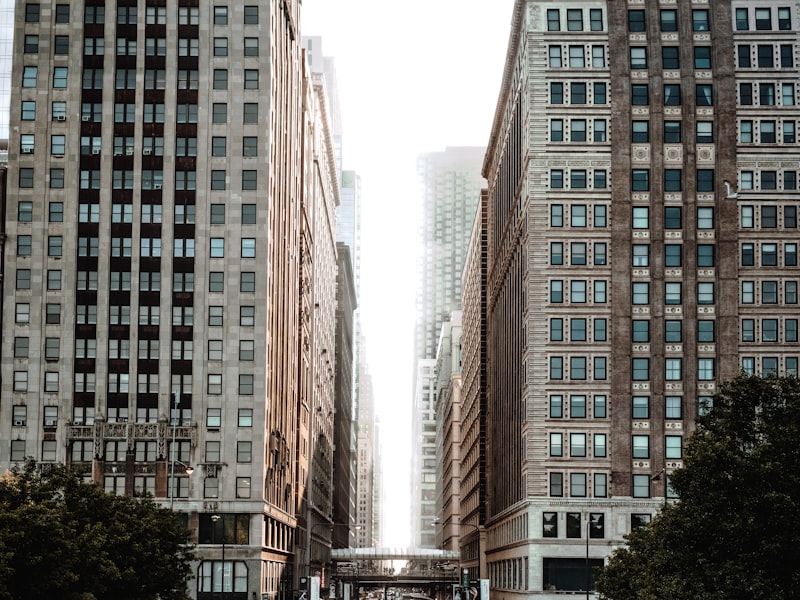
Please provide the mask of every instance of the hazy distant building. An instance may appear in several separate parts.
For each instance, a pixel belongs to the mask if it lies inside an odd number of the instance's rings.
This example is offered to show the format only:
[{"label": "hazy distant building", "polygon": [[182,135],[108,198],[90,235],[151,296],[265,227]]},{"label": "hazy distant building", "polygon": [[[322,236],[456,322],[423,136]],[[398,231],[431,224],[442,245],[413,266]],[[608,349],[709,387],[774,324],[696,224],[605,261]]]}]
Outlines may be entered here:
[{"label": "hazy distant building", "polygon": [[203,600],[227,591],[240,597],[292,598],[297,576],[308,569],[305,537],[297,532],[315,524],[309,506],[330,516],[332,488],[333,382],[336,252],[332,229],[338,197],[338,177],[324,91],[319,80],[306,73],[299,33],[300,6],[297,2],[215,6],[203,1],[171,6],[122,0],[112,7],[100,1],[53,5],[19,1],[16,6],[3,289],[0,430],[0,467],[7,468],[32,456],[42,463],[62,462],[115,494],[148,494],[186,514],[200,560],[189,592]]},{"label": "hazy distant building", "polygon": [[[453,311],[461,308],[461,275],[475,212],[485,181],[479,171],[485,154],[485,148],[469,147],[451,147],[442,152],[433,152],[420,155],[417,162],[418,185],[421,201],[421,210],[414,356],[415,378],[426,370],[418,364],[420,360],[435,359],[442,324]],[[411,507],[413,518],[412,539],[432,548],[435,538],[435,506],[427,500],[429,483],[435,480],[435,457],[424,456],[419,452],[436,447],[434,405],[429,403],[427,381],[415,381],[414,388],[415,397],[412,415],[412,489]]]},{"label": "hazy distant building", "polygon": [[412,494],[411,517],[411,545],[415,547],[428,548],[436,547],[438,516],[436,510],[437,487],[436,482],[436,450],[437,446],[436,431],[436,358],[417,360],[416,367],[412,426],[410,486]]},{"label": "hazy distant building", "polygon": [[[696,415],[708,408],[719,381],[744,373],[798,375],[797,217],[798,23],[797,3],[732,1],[679,3],[580,2],[571,4],[518,0],[515,5],[507,61],[483,172],[488,181],[486,324],[488,334],[486,519],[490,580],[509,598],[555,598],[593,586],[587,566],[600,565],[628,531],[649,521],[670,496],[669,475],[683,464],[684,441],[694,431]],[[466,320],[480,318],[465,308],[465,332],[473,328]]]}]

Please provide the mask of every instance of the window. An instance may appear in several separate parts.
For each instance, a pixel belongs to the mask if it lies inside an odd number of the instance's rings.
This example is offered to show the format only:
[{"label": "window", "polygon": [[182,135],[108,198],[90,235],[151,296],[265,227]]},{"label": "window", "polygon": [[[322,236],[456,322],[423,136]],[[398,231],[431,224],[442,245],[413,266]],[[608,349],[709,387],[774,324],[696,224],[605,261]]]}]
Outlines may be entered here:
[{"label": "window", "polygon": [[752,66],[751,57],[751,49],[750,45],[746,44],[741,44],[736,46],[737,54],[737,66],[740,68],[749,68]]},{"label": "window", "polygon": [[702,69],[711,69],[711,46],[699,46],[694,48],[694,68],[699,70]]},{"label": "window", "polygon": [[253,24],[259,24],[259,15],[258,11],[259,7],[256,5],[245,5],[244,8],[244,25]]},{"label": "window", "polygon": [[771,8],[755,8],[755,20],[756,30],[769,30],[772,28],[771,19]]},{"label": "window", "polygon": [[637,459],[649,459],[649,435],[632,435],[632,458]]},{"label": "window", "polygon": [[587,418],[587,404],[585,395],[570,395],[570,418]]},{"label": "window", "polygon": [[697,175],[696,179],[697,183],[697,192],[711,192],[715,190],[714,181],[714,169],[697,169]]},{"label": "window", "polygon": [[665,458],[673,460],[678,460],[682,458],[682,436],[673,436],[667,435],[665,438]]},{"label": "window", "polygon": [[667,267],[676,267],[675,268],[683,266],[683,246],[680,244],[664,244],[664,266]]},{"label": "window", "polygon": [[218,191],[226,189],[226,170],[211,170],[211,190],[215,190]]},{"label": "window", "polygon": [[631,138],[631,142],[645,143],[649,143],[649,121],[636,120],[632,121]]},{"label": "window", "polygon": [[587,377],[587,372],[586,357],[580,356],[571,356],[569,360],[570,374],[570,380],[585,380]]},{"label": "window", "polygon": [[570,172],[570,187],[573,189],[585,189],[587,186],[586,171],[582,169],[572,169]]},{"label": "window", "polygon": [[550,341],[563,341],[564,337],[563,330],[563,318],[550,318]]},{"label": "window", "polygon": [[644,474],[634,474],[632,477],[633,497],[638,498],[646,498],[650,497],[650,475]]},{"label": "window", "polygon": [[570,45],[568,49],[569,59],[569,68],[585,68],[585,50],[583,46],[574,46]]},{"label": "window", "polygon": [[214,6],[214,14],[213,21],[214,25],[228,25],[228,6]]},{"label": "window", "polygon": [[252,442],[248,441],[237,441],[237,463],[248,463],[252,462]]},{"label": "window", "polygon": [[632,70],[647,69],[647,49],[644,47],[630,47],[630,61]]},{"label": "window", "polygon": [[550,141],[555,142],[560,142],[564,141],[563,132],[563,119],[551,119],[550,124]]},{"label": "window", "polygon": [[777,9],[778,23],[778,29],[785,31],[791,29],[791,9],[787,7],[780,7]]},{"label": "window", "polygon": [[570,497],[586,497],[587,493],[587,477],[585,473],[570,473]]},{"label": "window", "polygon": [[667,84],[663,86],[664,94],[664,106],[676,106],[681,104],[681,89],[679,84]]},{"label": "window", "polygon": [[665,304],[670,305],[678,305],[682,303],[682,282],[665,282]]},{"label": "window", "polygon": [[646,84],[633,84],[632,86],[631,101],[632,105],[649,105],[649,86]]},{"label": "window", "polygon": [[668,419],[682,419],[682,396],[665,396],[665,417]]},{"label": "window", "polygon": [[559,433],[550,433],[549,438],[549,455],[557,457],[563,456],[563,434]]},{"label": "window", "polygon": [[257,190],[257,170],[242,170],[242,190]]},{"label": "window", "polygon": [[252,427],[253,409],[240,408],[238,411],[238,427]]},{"label": "window", "polygon": [[244,103],[243,112],[243,124],[254,124],[258,123],[258,103]]},{"label": "window", "polygon": [[239,386],[238,391],[239,395],[254,395],[254,375],[250,374],[239,374]]},{"label": "window", "polygon": [[665,361],[665,380],[670,381],[680,381],[682,378],[682,358],[667,358]]},{"label": "window", "polygon": [[632,380],[637,381],[646,381],[650,379],[649,374],[649,358],[632,358]]},{"label": "window", "polygon": [[697,320],[698,340],[699,343],[713,343],[715,340],[715,320],[702,320]]},{"label": "window", "polygon": [[258,89],[259,85],[259,73],[257,69],[245,69],[244,74],[244,89]]},{"label": "window", "polygon": [[711,84],[698,84],[695,86],[696,94],[696,106],[713,106],[713,90]]},{"label": "window", "polygon": [[645,25],[645,10],[628,10],[628,28],[629,32],[643,32],[646,30]]},{"label": "window", "polygon": [[759,104],[763,106],[771,106],[775,105],[776,101],[775,96],[775,85],[770,83],[765,83],[761,82],[763,83],[759,83]]},{"label": "window", "polygon": [[543,531],[542,536],[548,538],[558,538],[558,513],[554,512],[543,512]]},{"label": "window", "polygon": [[601,82],[594,82],[593,85],[593,103],[597,105],[602,104],[606,104],[607,101],[606,84]]},{"label": "window", "polygon": [[[662,49],[662,68],[665,70],[676,70],[680,68],[679,57],[679,52],[680,48],[677,46],[664,46]],[[662,11],[662,13],[666,11]]]},{"label": "window", "polygon": [[698,358],[698,380],[705,381],[713,380],[715,371],[714,362],[714,358]]},{"label": "window", "polygon": [[564,301],[563,286],[563,281],[559,280],[552,280],[550,283],[550,303],[561,303]]},{"label": "window", "polygon": [[773,68],[774,64],[774,49],[772,44],[760,44],[756,46],[757,66],[760,68]]},{"label": "window", "polygon": [[550,104],[564,104],[564,84],[560,82],[550,82]]},{"label": "window", "polygon": [[697,267],[715,267],[715,248],[714,244],[697,244]]},{"label": "window", "polygon": [[753,84],[749,83],[739,83],[739,105],[753,105]]},{"label": "window", "polygon": [[660,30],[663,32],[673,32],[677,31],[677,11],[673,9],[660,11]]},{"label": "window", "polygon": [[227,69],[213,69],[213,89],[218,90],[228,90],[228,73]]},{"label": "window", "polygon": [[693,31],[709,31],[709,13],[707,9],[696,9],[692,11],[692,15]]},{"label": "window", "polygon": [[649,191],[649,169],[632,169],[632,191]]},{"label": "window", "polygon": [[581,9],[567,9],[567,31],[583,31],[583,17]]},{"label": "window", "polygon": [[664,190],[668,192],[681,191],[682,187],[682,169],[664,169]]},{"label": "window", "polygon": [[773,243],[765,243],[761,245],[761,266],[777,266],[778,261],[777,252],[777,244]]},{"label": "window", "polygon": [[255,272],[241,272],[240,277],[240,292],[255,292]]},{"label": "window", "polygon": [[594,457],[601,458],[607,456],[607,451],[606,434],[593,434],[593,453]]},{"label": "window", "polygon": [[649,267],[650,248],[649,244],[632,244],[632,267]]},{"label": "window", "polygon": [[563,361],[562,357],[558,356],[551,356],[550,359],[549,378],[555,380],[563,380]]},{"label": "window", "polygon": [[713,143],[714,139],[713,130],[713,122],[709,121],[696,121],[696,143]]},{"label": "window", "polygon": [[213,52],[214,56],[221,57],[228,56],[228,37],[215,37],[214,39]]},{"label": "window", "polygon": [[649,303],[649,283],[645,282],[632,282],[632,303],[635,305],[645,305]]},{"label": "window", "polygon": [[587,257],[586,255],[587,251],[585,242],[572,242],[570,245],[570,265],[587,265]]}]

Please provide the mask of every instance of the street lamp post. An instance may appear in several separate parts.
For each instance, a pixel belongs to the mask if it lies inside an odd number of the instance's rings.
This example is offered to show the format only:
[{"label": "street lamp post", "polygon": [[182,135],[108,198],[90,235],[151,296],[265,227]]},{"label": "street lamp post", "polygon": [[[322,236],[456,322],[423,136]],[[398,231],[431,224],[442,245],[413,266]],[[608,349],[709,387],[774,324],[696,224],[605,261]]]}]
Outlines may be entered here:
[{"label": "street lamp post", "polygon": [[173,395],[173,405],[170,412],[172,429],[172,440],[170,450],[170,465],[169,488],[169,499],[170,509],[174,511],[174,503],[175,493],[174,489],[175,479],[175,464],[179,464],[187,475],[192,475],[194,468],[175,458],[177,421],[177,413],[179,401],[179,394],[173,394]]},{"label": "street lamp post", "polygon": [[213,538],[216,543],[216,524],[220,521],[222,521],[222,539],[221,560],[222,564],[221,573],[221,590],[222,598],[226,598],[225,577],[226,566],[225,563],[225,542],[226,535],[224,518],[218,514],[215,514],[210,517],[214,524],[213,533]]}]

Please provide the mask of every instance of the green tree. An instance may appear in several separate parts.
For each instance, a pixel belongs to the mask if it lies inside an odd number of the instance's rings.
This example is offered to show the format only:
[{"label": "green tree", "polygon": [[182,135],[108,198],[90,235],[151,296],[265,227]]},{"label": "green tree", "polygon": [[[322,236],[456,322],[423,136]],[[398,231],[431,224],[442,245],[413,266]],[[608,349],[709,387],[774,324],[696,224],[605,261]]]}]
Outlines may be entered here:
[{"label": "green tree", "polygon": [[22,600],[48,598],[68,600],[180,600],[187,598],[186,589],[193,553],[187,542],[188,532],[171,511],[158,505],[150,498],[134,498],[106,494],[98,485],[81,482],[74,473],[62,466],[42,472],[33,461],[28,461],[23,468],[11,471],[0,479],[0,600]]},{"label": "green tree", "polygon": [[683,467],[672,474],[670,482],[679,499],[665,508],[649,526],[630,533],[626,546],[615,551],[597,579],[597,590],[609,600],[792,600],[800,597],[800,380],[793,378],[763,378],[743,375],[722,385],[708,414],[699,418],[697,431],[687,442]]}]

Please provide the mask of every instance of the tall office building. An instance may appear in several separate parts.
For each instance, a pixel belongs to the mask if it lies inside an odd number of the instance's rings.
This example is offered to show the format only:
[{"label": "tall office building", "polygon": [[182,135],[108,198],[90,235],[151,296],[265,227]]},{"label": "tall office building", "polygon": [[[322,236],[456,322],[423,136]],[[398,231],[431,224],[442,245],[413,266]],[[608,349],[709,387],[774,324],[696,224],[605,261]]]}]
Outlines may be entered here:
[{"label": "tall office building", "polygon": [[31,456],[41,463],[62,462],[113,493],[148,494],[185,514],[200,558],[189,592],[202,600],[226,591],[239,597],[289,598],[306,566],[295,561],[308,555],[297,527],[308,527],[312,507],[331,514],[333,379],[329,365],[334,347],[336,250],[333,230],[339,185],[322,83],[307,73],[300,41],[298,1],[211,4],[204,1],[119,0],[112,7],[100,0],[71,3],[18,1],[15,11],[6,235],[4,251],[0,425],[0,467],[8,468]]},{"label": "tall office building", "polygon": [[798,375],[798,343],[797,174],[799,4],[773,1],[617,2],[544,2],[516,1],[507,60],[484,169],[489,192],[487,310],[488,353],[487,516],[491,579],[509,597],[558,598],[557,592],[584,590],[591,584],[589,567],[600,563],[631,529],[647,522],[670,497],[669,474],[682,465],[684,441],[694,431],[696,415],[707,409],[719,381],[744,373]]},{"label": "tall office building", "polygon": [[461,276],[474,217],[485,181],[479,173],[486,149],[477,147],[448,147],[445,151],[422,154],[417,159],[417,174],[421,208],[415,333],[414,348],[414,377],[412,417],[412,449],[411,481],[412,541],[423,547],[433,547],[436,533],[435,486],[436,471],[435,460],[436,436],[435,413],[435,370],[421,365],[420,361],[435,361],[442,323],[448,319],[451,313],[461,307]]}]

